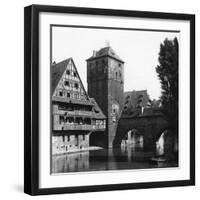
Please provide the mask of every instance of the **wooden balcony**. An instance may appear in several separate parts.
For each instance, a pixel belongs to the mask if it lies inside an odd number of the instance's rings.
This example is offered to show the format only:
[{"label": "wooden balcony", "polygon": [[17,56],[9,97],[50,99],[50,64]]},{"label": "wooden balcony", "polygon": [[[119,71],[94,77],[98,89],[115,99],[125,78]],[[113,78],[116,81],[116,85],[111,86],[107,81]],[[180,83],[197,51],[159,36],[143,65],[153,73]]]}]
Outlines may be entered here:
[{"label": "wooden balcony", "polygon": [[80,110],[71,111],[57,110],[56,110],[52,113],[55,114],[59,114],[69,116],[92,116],[93,112],[92,114],[92,111],[78,111]]},{"label": "wooden balcony", "polygon": [[85,125],[71,124],[67,124],[62,126],[63,128],[63,130],[93,130],[93,125],[87,125],[83,124]]},{"label": "wooden balcony", "polygon": [[91,131],[100,130],[98,131],[103,130],[101,131],[105,130],[104,126],[103,125],[99,126],[101,125],[96,126],[98,125],[94,125],[82,124],[83,125],[77,124],[63,124],[62,126],[63,128],[61,129],[66,130],[78,130]]}]

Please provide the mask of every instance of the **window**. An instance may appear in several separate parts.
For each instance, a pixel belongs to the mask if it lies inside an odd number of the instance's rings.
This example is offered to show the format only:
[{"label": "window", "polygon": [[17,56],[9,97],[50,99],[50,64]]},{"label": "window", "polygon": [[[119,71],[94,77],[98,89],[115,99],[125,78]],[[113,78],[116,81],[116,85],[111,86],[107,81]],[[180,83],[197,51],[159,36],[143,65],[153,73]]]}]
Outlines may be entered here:
[{"label": "window", "polygon": [[125,104],[128,104],[129,102],[129,100],[126,100]]},{"label": "window", "polygon": [[65,136],[62,136],[62,141],[65,142]]},{"label": "window", "polygon": [[68,75],[70,75],[70,70],[67,70],[66,73]]},{"label": "window", "polygon": [[69,81],[64,81],[64,85],[66,86],[69,86]]},{"label": "window", "polygon": [[121,63],[119,63],[118,66],[121,67]]},{"label": "window", "polygon": [[60,124],[64,122],[64,116],[60,116],[59,120],[60,118]]},{"label": "window", "polygon": [[75,71],[74,73],[74,77],[77,77],[77,75]]},{"label": "window", "polygon": [[70,136],[68,134],[67,139],[68,143],[70,140]]},{"label": "window", "polygon": [[78,140],[78,135],[75,135],[75,146],[78,146],[79,141]]},{"label": "window", "polygon": [[116,74],[116,79],[118,77],[118,73],[116,71],[115,76]]},{"label": "window", "polygon": [[74,85],[77,90],[79,87],[78,83],[75,83]]},{"label": "window", "polygon": [[70,92],[67,92],[67,97],[70,98]]},{"label": "window", "polygon": [[59,96],[63,96],[63,91],[59,91]]},{"label": "window", "polygon": [[85,140],[85,133],[83,136],[83,140]]}]

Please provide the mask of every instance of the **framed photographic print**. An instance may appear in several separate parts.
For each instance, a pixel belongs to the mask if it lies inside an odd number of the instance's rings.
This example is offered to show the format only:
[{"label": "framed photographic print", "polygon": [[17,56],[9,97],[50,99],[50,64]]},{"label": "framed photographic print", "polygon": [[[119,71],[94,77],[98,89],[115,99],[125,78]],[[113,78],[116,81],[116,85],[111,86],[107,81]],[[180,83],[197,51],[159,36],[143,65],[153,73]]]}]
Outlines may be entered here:
[{"label": "framed photographic print", "polygon": [[33,5],[25,8],[25,25],[24,29],[25,41],[25,65],[25,100],[24,163],[24,192],[32,195],[83,192],[147,188],[195,185],[195,16],[190,14],[181,14],[88,8]]}]

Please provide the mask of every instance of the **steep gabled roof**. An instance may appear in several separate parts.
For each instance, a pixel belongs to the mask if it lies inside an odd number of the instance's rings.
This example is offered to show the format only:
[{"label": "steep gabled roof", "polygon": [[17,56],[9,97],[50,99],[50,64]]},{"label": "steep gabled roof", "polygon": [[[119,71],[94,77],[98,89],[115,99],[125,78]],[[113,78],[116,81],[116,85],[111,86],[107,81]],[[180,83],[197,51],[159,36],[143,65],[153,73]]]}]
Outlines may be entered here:
[{"label": "steep gabled roof", "polygon": [[51,85],[51,93],[52,95],[57,86],[65,70],[67,65],[71,59],[72,58],[69,58],[65,60],[55,64],[52,64],[51,69],[51,80],[52,78]]},{"label": "steep gabled roof", "polygon": [[124,98],[126,99],[128,97],[132,98],[136,98],[136,99],[140,97],[140,96],[144,96],[148,98],[149,98],[149,96],[147,92],[147,90],[137,90],[139,91],[134,90],[132,91],[128,91],[124,92]]},{"label": "steep gabled roof", "polygon": [[62,76],[66,69],[69,62],[71,61],[73,64],[73,66],[76,72],[81,84],[81,86],[83,90],[87,100],[89,101],[89,99],[88,94],[87,94],[81,79],[75,64],[72,58],[69,58],[65,60],[55,64],[53,62],[52,67],[51,74],[53,75],[51,76],[52,80],[51,94],[53,95],[54,92],[59,82],[62,77]]},{"label": "steep gabled roof", "polygon": [[100,57],[107,56],[111,57],[123,63],[125,62],[115,53],[115,52],[112,48],[108,46],[108,47],[101,48],[99,51],[93,51],[96,53],[88,59],[87,60],[87,61],[95,59]]},{"label": "steep gabled roof", "polygon": [[139,109],[138,106],[142,106],[146,109],[148,106],[150,100],[149,96],[147,92],[147,90],[141,90],[137,91],[133,90],[134,91],[130,91],[124,92],[124,106],[123,115],[126,115],[128,113],[129,116],[131,112],[132,114],[130,115],[135,116],[139,115],[140,111],[140,107]]}]

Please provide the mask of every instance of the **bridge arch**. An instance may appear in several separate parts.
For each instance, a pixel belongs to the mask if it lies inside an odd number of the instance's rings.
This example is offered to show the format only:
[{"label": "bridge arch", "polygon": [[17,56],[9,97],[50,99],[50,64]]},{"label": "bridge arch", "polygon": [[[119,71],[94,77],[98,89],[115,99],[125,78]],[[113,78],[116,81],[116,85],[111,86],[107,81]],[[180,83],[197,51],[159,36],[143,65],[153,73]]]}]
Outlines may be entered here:
[{"label": "bridge arch", "polygon": [[143,146],[143,134],[141,132],[134,128],[135,129],[128,130],[128,132],[124,135],[124,139],[123,137],[122,140],[121,144],[122,146],[126,146],[127,144],[129,145],[133,145],[140,144],[140,146]]},{"label": "bridge arch", "polygon": [[117,147],[121,146],[121,142],[125,135],[129,130],[135,129],[139,131],[143,137],[143,141],[144,149],[148,151],[154,149],[156,146],[156,142],[164,130],[168,128],[168,123],[164,118],[162,115],[155,115],[151,116],[144,116],[120,118],[119,122],[118,123],[117,129],[115,137],[113,144],[114,147]]},{"label": "bridge arch", "polygon": [[175,134],[175,132],[168,128],[163,131],[162,132],[159,137],[158,139],[157,137],[156,143],[157,155],[160,156],[164,155],[166,156],[170,155],[170,156],[174,154],[172,153],[177,153],[178,151],[178,141],[177,134]]}]

